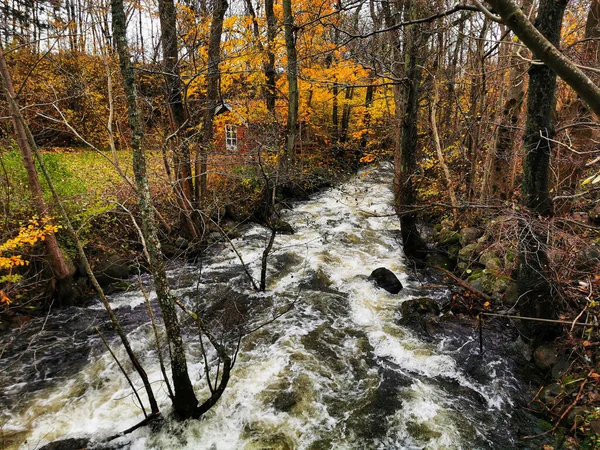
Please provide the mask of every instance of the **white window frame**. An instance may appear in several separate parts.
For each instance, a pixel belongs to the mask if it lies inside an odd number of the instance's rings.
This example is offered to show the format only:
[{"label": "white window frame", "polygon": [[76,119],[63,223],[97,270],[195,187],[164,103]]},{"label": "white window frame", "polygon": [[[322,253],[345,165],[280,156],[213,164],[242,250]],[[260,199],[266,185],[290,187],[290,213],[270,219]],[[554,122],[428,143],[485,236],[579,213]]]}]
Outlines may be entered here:
[{"label": "white window frame", "polygon": [[237,129],[238,125],[228,124],[225,127],[225,139],[226,149],[230,151],[236,151],[238,147]]}]

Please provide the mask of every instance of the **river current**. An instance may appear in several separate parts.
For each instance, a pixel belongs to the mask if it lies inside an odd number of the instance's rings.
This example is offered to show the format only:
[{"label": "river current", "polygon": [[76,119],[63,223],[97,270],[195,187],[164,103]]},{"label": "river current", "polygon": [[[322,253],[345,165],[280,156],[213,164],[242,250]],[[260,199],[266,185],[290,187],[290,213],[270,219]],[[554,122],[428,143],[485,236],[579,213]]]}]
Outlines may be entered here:
[{"label": "river current", "polygon": [[[123,448],[140,449],[433,449],[516,448],[522,430],[516,409],[524,397],[515,372],[515,360],[499,349],[491,349],[480,357],[477,329],[430,340],[399,324],[401,303],[412,298],[428,297],[443,301],[449,294],[444,288],[433,287],[406,266],[400,242],[398,219],[393,216],[390,167],[366,169],[345,184],[327,190],[283,213],[283,217],[295,230],[294,235],[277,235],[269,261],[267,293],[254,293],[235,253],[225,245],[197,264],[180,264],[170,269],[169,278],[176,294],[190,305],[243,298],[255,322],[265,325],[243,339],[229,385],[216,406],[201,420],[180,423],[168,420],[158,431],[143,428],[115,441]],[[34,449],[56,439],[87,437],[99,441],[137,423],[143,416],[128,384],[99,339],[94,327],[103,330],[121,361],[127,361],[108,325],[108,318],[98,300],[86,307],[55,311],[45,318],[38,318],[0,338],[0,348],[6,348],[0,362],[0,449]],[[153,334],[142,293],[136,289],[109,297],[149,375],[164,415],[169,416],[170,406],[158,365]],[[247,229],[233,242],[255,278],[260,277],[260,261],[269,233],[257,224]],[[387,267],[397,275],[405,288],[396,296],[375,287],[366,277],[377,267]],[[200,398],[207,393],[198,343],[188,346],[191,377]],[[273,314],[289,308],[288,312],[271,322]],[[144,283],[150,290],[151,282],[145,275]]]}]

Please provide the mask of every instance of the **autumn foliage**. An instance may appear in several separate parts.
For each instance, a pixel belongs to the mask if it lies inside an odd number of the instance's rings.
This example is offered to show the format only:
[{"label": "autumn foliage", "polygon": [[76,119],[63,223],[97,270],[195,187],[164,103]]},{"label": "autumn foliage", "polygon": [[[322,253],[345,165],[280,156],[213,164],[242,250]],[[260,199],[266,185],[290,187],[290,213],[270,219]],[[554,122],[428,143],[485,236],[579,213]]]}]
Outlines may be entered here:
[{"label": "autumn foliage", "polygon": [[21,280],[21,275],[14,271],[20,267],[30,264],[24,257],[23,253],[28,248],[34,246],[37,242],[45,240],[47,235],[51,233],[56,233],[61,226],[52,224],[49,218],[33,218],[26,224],[21,226],[17,235],[1,244],[0,245],[0,287],[0,302],[9,305],[12,301],[7,294],[10,286]]}]

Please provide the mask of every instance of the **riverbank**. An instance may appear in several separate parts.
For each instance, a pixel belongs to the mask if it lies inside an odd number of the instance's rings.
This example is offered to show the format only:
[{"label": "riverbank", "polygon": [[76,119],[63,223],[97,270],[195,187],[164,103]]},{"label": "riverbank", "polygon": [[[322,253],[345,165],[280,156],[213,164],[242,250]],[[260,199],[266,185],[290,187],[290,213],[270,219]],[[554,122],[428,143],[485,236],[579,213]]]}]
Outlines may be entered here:
[{"label": "riverbank", "polygon": [[429,258],[429,264],[437,267],[460,287],[452,296],[452,312],[480,316],[484,331],[489,323],[499,320],[512,330],[521,334],[524,346],[526,359],[536,370],[531,382],[537,387],[526,407],[540,419],[541,429],[539,435],[554,436],[553,448],[596,448],[600,431],[600,403],[597,393],[599,379],[597,362],[599,361],[597,325],[600,279],[598,275],[600,253],[595,242],[597,231],[591,222],[570,222],[566,228],[564,217],[546,221],[543,225],[555,239],[546,245],[550,261],[549,272],[553,289],[553,298],[547,300],[548,305],[543,312],[552,322],[517,319],[528,314],[520,306],[519,288],[516,279],[520,211],[502,211],[469,226],[458,227],[447,220],[434,226],[428,237],[440,252]]}]

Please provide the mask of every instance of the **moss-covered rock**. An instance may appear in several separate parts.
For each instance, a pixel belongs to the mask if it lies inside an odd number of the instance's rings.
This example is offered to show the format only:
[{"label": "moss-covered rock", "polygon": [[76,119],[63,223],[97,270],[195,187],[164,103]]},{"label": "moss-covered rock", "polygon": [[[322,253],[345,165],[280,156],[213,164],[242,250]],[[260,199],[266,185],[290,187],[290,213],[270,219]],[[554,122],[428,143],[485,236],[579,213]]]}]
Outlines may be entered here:
[{"label": "moss-covered rock", "polygon": [[460,236],[459,240],[460,244],[464,247],[470,244],[474,243],[484,235],[483,230],[478,228],[470,227],[468,228],[464,228],[460,230]]},{"label": "moss-covered rock", "polygon": [[468,282],[471,283],[481,278],[483,274],[483,270],[481,269],[474,269],[470,274],[467,279]]},{"label": "moss-covered rock", "polygon": [[516,304],[519,298],[518,284],[514,281],[510,281],[507,286],[502,297],[502,305],[511,307]]},{"label": "moss-covered rock", "polygon": [[440,312],[439,307],[436,302],[432,299],[424,297],[425,298],[420,298],[408,300],[402,303],[401,310],[402,317],[400,321],[401,324],[420,323],[427,316],[439,316]]},{"label": "moss-covered rock", "polygon": [[503,264],[501,260],[493,251],[488,250],[481,253],[479,257],[479,262],[486,267],[489,271],[498,271],[502,270]]},{"label": "moss-covered rock", "polygon": [[461,262],[465,262],[470,263],[476,261],[476,255],[478,248],[478,243],[472,243],[465,246],[459,251],[458,255]]},{"label": "moss-covered rock", "polygon": [[440,247],[448,247],[455,244],[459,243],[460,239],[460,234],[457,232],[449,228],[442,228],[439,233],[434,234],[434,239]]}]

